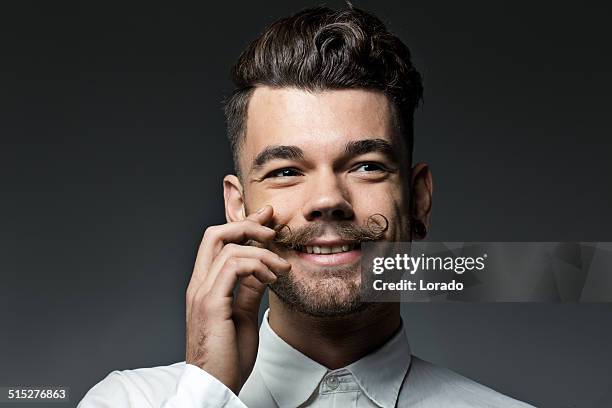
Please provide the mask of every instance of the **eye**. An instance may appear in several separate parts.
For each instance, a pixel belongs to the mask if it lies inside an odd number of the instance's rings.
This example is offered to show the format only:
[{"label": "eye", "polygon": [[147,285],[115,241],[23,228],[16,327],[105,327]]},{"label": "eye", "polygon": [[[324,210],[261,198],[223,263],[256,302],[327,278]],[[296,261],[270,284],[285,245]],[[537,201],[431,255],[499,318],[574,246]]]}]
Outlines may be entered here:
[{"label": "eye", "polygon": [[286,177],[299,176],[300,174],[296,169],[292,168],[284,168],[276,170],[275,170],[268,173],[264,178],[277,178]]},{"label": "eye", "polygon": [[369,172],[382,171],[386,171],[385,167],[380,164],[371,162],[369,163],[363,163],[356,167],[354,171],[359,172]]}]

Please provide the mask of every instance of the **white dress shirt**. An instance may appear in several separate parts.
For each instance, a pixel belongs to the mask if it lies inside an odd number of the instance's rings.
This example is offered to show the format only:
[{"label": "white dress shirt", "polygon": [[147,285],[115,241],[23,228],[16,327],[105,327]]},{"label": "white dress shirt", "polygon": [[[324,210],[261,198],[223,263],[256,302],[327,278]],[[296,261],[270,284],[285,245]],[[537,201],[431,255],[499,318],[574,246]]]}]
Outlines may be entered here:
[{"label": "white dress shirt", "polygon": [[503,395],[458,374],[412,356],[406,335],[403,328],[378,350],[341,369],[330,370],[307,357],[282,340],[269,326],[266,311],[260,330],[260,340],[257,358],[252,373],[237,396],[222,383],[198,367],[181,362],[166,366],[112,372],[90,390],[79,404],[78,408],[210,408],[216,407],[239,408],[270,408],[321,407],[364,408],[379,407],[450,408],[527,408],[532,406]]}]

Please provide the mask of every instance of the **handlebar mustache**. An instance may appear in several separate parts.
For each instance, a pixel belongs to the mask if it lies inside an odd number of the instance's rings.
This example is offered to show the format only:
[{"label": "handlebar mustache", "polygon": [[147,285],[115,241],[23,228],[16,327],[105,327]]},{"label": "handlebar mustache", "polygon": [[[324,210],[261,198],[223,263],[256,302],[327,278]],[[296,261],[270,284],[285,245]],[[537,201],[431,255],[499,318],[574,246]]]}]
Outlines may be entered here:
[{"label": "handlebar mustache", "polygon": [[376,213],[369,216],[364,223],[360,225],[350,222],[316,222],[307,224],[293,230],[286,224],[278,224],[272,228],[277,232],[274,242],[278,244],[293,248],[305,245],[328,230],[333,230],[343,241],[354,242],[374,241],[382,239],[389,225],[388,219],[382,214]]}]

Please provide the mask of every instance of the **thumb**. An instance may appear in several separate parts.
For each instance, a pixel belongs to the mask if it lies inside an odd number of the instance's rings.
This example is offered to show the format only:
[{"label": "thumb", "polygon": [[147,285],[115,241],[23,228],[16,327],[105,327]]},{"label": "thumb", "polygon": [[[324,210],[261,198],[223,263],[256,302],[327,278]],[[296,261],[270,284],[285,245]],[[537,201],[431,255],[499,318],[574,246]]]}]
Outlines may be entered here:
[{"label": "thumb", "polygon": [[255,212],[248,215],[246,218],[248,220],[254,221],[263,225],[270,221],[274,212],[272,206],[268,205],[264,205]]}]

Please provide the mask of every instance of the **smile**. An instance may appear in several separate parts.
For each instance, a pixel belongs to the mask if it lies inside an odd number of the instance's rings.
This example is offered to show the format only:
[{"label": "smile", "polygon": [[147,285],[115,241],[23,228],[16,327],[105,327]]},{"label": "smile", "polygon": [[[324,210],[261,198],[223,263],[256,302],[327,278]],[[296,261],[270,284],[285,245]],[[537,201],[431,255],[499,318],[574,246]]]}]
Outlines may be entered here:
[{"label": "smile", "polygon": [[300,252],[311,254],[332,254],[352,251],[352,250],[361,248],[359,243],[349,243],[351,244],[337,245],[333,246],[327,245],[301,245],[296,247],[295,249]]},{"label": "smile", "polygon": [[359,261],[361,257],[361,246],[359,242],[343,243],[338,242],[326,244],[322,243],[316,243],[319,245],[300,245],[294,248],[295,252],[299,258],[308,263],[320,266],[335,266],[353,264]]}]

